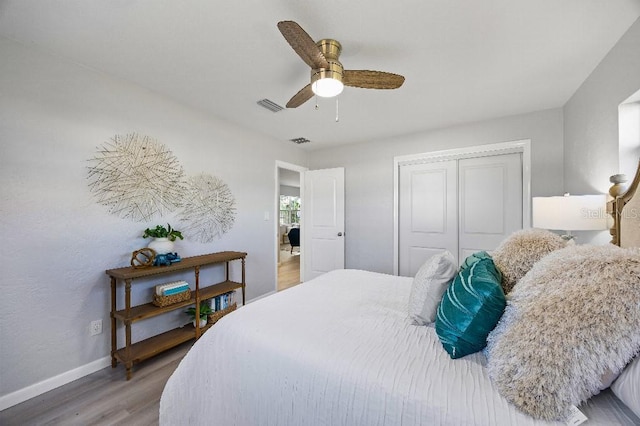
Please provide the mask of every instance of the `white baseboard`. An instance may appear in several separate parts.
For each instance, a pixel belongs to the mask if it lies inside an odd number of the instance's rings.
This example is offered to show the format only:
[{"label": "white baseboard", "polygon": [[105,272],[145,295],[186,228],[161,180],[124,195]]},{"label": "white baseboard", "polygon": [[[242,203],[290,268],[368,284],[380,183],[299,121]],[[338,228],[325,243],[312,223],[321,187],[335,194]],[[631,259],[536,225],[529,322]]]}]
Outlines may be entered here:
[{"label": "white baseboard", "polygon": [[85,376],[93,373],[111,365],[111,357],[108,356],[63,373],[51,378],[47,379],[11,393],[0,397],[0,411],[1,411],[40,395]]},{"label": "white baseboard", "polygon": [[[57,388],[85,376],[93,373],[111,365],[111,357],[107,356],[54,377],[42,381],[1,397],[0,398],[0,411],[1,411]],[[247,301],[247,304],[263,298],[275,293],[277,291],[272,291]]]}]

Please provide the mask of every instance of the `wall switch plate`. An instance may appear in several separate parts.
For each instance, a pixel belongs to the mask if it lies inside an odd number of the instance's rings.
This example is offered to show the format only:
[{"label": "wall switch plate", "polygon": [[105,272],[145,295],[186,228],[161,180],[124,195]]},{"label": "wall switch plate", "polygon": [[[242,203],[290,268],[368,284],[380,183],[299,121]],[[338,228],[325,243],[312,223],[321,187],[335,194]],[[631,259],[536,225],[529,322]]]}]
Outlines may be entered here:
[{"label": "wall switch plate", "polygon": [[90,335],[97,335],[102,333],[102,320],[95,320],[90,323]]}]

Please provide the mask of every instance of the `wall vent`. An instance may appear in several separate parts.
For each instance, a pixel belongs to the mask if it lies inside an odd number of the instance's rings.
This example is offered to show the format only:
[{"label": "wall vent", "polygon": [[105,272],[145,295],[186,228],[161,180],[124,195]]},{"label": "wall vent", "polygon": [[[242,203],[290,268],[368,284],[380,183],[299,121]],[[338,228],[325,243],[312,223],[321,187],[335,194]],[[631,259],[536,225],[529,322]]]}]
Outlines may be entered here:
[{"label": "wall vent", "polygon": [[295,143],[297,144],[301,144],[310,142],[310,140],[306,138],[302,137],[300,137],[296,138],[290,139],[290,141]]},{"label": "wall vent", "polygon": [[273,112],[278,112],[284,109],[285,108],[281,106],[268,99],[263,99],[258,101],[257,100],[257,104]]}]

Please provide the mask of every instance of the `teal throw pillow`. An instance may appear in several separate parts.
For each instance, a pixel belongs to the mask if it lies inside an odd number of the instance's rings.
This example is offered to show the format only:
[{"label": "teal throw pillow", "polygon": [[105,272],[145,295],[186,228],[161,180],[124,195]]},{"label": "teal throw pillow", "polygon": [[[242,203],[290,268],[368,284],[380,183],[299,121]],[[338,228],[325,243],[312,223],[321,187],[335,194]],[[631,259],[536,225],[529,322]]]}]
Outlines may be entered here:
[{"label": "teal throw pillow", "polygon": [[460,272],[466,269],[480,260],[485,259],[492,259],[492,256],[490,255],[485,251],[481,251],[474,253],[466,258],[462,263],[460,266],[459,271]]},{"label": "teal throw pillow", "polygon": [[479,260],[460,272],[447,289],[438,308],[435,325],[436,332],[444,348],[454,360],[479,351],[485,347],[488,334],[494,329],[501,317],[506,306],[506,299],[501,286],[501,274],[490,258]]}]

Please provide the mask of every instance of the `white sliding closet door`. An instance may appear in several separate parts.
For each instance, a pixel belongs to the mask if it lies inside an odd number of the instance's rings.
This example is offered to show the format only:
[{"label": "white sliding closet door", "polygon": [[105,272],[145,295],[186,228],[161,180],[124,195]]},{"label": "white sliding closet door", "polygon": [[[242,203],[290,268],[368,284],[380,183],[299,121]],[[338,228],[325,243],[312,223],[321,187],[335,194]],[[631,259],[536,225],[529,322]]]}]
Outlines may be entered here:
[{"label": "white sliding closet door", "polygon": [[400,168],[399,185],[399,263],[400,275],[413,276],[424,262],[430,257],[444,250],[448,250],[455,256],[458,250],[457,237],[458,218],[457,207],[457,162],[455,160],[409,165]]},{"label": "white sliding closet door", "polygon": [[503,239],[513,232],[522,228],[523,223],[522,210],[522,165],[521,154],[510,154],[464,159],[459,160],[458,165],[459,199],[458,255],[460,261],[475,252],[482,250],[490,251],[496,248]]},{"label": "white sliding closet door", "polygon": [[446,249],[450,251],[459,262],[472,253],[482,250],[492,251],[510,233],[523,228],[523,170],[521,153],[510,153],[401,165],[399,171],[398,194],[398,273],[404,276],[413,276],[428,258]]}]

